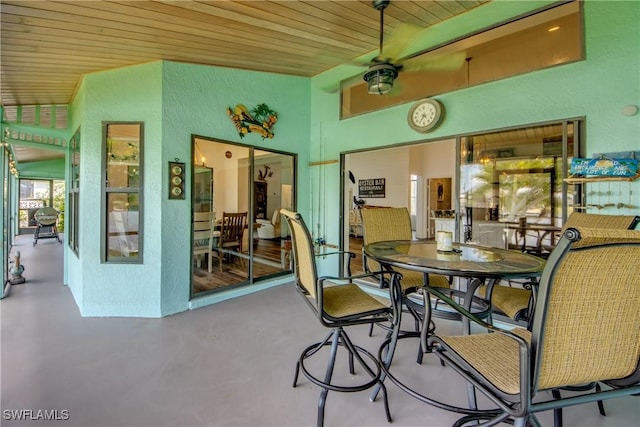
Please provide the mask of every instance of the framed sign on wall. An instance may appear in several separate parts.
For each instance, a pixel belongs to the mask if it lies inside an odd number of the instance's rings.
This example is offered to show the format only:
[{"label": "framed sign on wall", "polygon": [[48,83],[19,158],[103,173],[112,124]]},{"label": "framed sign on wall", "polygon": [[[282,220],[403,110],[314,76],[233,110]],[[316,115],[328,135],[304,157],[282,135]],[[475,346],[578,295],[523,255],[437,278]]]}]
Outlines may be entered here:
[{"label": "framed sign on wall", "polygon": [[385,191],[386,189],[385,178],[377,178],[375,179],[370,179],[358,180],[358,194],[360,198],[386,198]]}]

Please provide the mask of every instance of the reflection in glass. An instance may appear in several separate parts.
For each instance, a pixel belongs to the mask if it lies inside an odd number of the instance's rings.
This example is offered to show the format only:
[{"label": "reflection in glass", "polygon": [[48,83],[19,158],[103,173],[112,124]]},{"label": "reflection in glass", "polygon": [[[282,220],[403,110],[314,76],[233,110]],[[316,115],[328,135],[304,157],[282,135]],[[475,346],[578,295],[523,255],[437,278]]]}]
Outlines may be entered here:
[{"label": "reflection in glass", "polygon": [[106,227],[106,249],[104,257],[106,261],[127,262],[142,262],[141,252],[142,240],[141,233],[142,211],[140,202],[141,194],[143,126],[141,123],[104,123],[104,154],[105,175]]},{"label": "reflection in glass", "polygon": [[108,193],[107,200],[109,214],[107,218],[107,226],[109,235],[108,242],[108,259],[118,258],[122,257],[129,258],[137,258],[139,254],[139,205],[138,194],[124,193],[112,193]]},{"label": "reflection in glass", "polygon": [[68,212],[68,221],[69,227],[66,233],[67,242],[72,251],[78,254],[79,250],[79,221],[80,211],[79,207],[80,187],[80,130],[78,129],[70,141],[70,163],[69,178],[70,186],[68,191],[66,212]]},{"label": "reflection in glass", "polygon": [[[251,284],[258,279],[272,277],[289,272],[289,257],[290,243],[288,230],[280,215],[280,208],[293,209],[293,192],[295,156],[198,137],[193,138],[192,212],[212,212],[215,218],[213,244],[213,268],[209,274],[207,261],[198,263],[196,256],[192,257],[192,295]],[[247,225],[242,235],[241,246],[220,249],[219,231],[224,213],[240,213],[247,212]],[[193,248],[208,242],[197,241],[193,238]],[[218,251],[222,251],[223,257],[218,257]]]},{"label": "reflection in glass", "polygon": [[[574,196],[563,191],[562,179],[566,177],[566,171],[562,166],[573,157],[573,123],[558,123],[471,136],[461,137],[460,184],[460,206],[464,216],[464,240],[496,247],[511,247],[516,237],[513,230],[505,228],[505,224],[540,224],[561,227],[563,220],[563,203]],[[531,235],[531,245],[539,236]]]}]

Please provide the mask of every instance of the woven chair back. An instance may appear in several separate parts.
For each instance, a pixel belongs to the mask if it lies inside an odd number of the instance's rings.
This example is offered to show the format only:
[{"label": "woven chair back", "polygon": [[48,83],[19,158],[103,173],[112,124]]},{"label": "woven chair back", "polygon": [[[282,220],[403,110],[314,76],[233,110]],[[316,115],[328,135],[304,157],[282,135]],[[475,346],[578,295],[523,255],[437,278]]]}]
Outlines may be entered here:
[{"label": "woven chair back", "polygon": [[[555,253],[547,264],[540,283],[540,292],[535,312],[532,343],[535,347],[537,366],[533,385],[535,389],[548,389],[625,377],[630,375],[637,369],[640,358],[640,278],[638,274],[638,261],[640,257],[640,231],[578,228],[580,239],[569,247],[565,236],[559,244],[560,253]],[[564,235],[569,237],[576,235],[576,229],[569,229]]]},{"label": "woven chair back", "polygon": [[289,225],[292,238],[293,268],[297,283],[310,297],[317,301],[317,293],[316,289],[317,275],[315,264],[315,254],[311,237],[307,227],[302,218],[298,213],[282,209],[281,213],[286,219]]},{"label": "woven chair back", "polygon": [[577,212],[573,212],[568,218],[563,227],[563,232],[570,227],[581,227],[605,229],[616,229],[625,230],[634,229],[640,219],[640,217],[632,215],[612,215],[596,214]]},{"label": "woven chair back", "polygon": [[[360,211],[362,217],[363,235],[363,244],[365,245],[381,241],[398,240],[412,240],[412,234],[410,216],[406,207],[372,208],[363,207]],[[382,269],[377,262],[367,259],[367,264],[370,272]]]}]

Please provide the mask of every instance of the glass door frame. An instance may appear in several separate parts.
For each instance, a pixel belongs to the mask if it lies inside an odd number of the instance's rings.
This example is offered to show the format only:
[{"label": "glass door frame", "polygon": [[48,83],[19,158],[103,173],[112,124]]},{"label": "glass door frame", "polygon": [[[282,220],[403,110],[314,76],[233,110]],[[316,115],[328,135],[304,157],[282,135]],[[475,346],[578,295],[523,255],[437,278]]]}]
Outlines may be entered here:
[{"label": "glass door frame", "polygon": [[[381,151],[402,147],[409,147],[445,141],[455,139],[455,158],[456,166],[454,171],[456,184],[454,189],[453,206],[456,213],[455,220],[454,237],[455,241],[463,241],[464,231],[460,201],[461,185],[460,169],[461,164],[462,138],[505,131],[552,125],[562,125],[562,140],[560,141],[562,153],[561,168],[567,174],[569,170],[569,158],[581,156],[585,145],[584,135],[585,137],[586,117],[577,117],[522,124],[506,127],[440,137],[428,140],[420,140],[404,143],[372,147],[349,151],[340,152],[340,222],[339,247],[343,250],[347,250],[349,243],[349,219],[346,213],[346,206],[352,202],[347,199],[347,184],[349,180],[349,172],[346,168],[348,155],[368,152]],[[567,197],[569,186],[563,179],[567,176],[556,177],[556,183],[561,183],[562,199],[560,206],[563,224],[570,213]],[[579,204],[582,198],[581,189],[577,187],[574,191],[574,203]],[[568,131],[569,126],[572,126],[573,136],[572,151],[569,150]],[[339,274],[345,274],[341,265]]]},{"label": "glass door frame", "polygon": [[[219,288],[194,293],[193,270],[193,245],[190,244],[191,279],[190,284],[190,299],[198,298],[210,295],[217,292],[224,291],[240,287],[250,286],[258,282],[281,276],[291,274],[291,270],[285,270],[274,273],[256,277],[254,266],[254,240],[257,236],[257,232],[252,225],[256,222],[255,213],[255,177],[258,173],[255,157],[256,152],[261,152],[290,157],[292,166],[291,172],[292,176],[291,189],[291,208],[295,211],[297,204],[297,180],[298,154],[265,147],[260,147],[212,137],[191,134],[191,182],[194,186],[195,168],[212,167],[215,172],[215,166],[206,164],[201,148],[195,147],[198,140],[212,143],[232,146],[247,150],[247,168],[248,174],[246,178],[247,196],[248,249],[246,258],[249,262],[247,269],[247,280]],[[189,194],[190,208],[190,220],[193,225],[194,210],[193,190]],[[212,182],[214,204],[216,197],[216,190],[221,187]],[[226,152],[224,157],[231,158]],[[223,212],[217,212],[218,218]],[[271,219],[271,215],[267,215],[267,219]],[[214,275],[217,267],[214,265]],[[211,210],[216,210],[213,205]]]}]

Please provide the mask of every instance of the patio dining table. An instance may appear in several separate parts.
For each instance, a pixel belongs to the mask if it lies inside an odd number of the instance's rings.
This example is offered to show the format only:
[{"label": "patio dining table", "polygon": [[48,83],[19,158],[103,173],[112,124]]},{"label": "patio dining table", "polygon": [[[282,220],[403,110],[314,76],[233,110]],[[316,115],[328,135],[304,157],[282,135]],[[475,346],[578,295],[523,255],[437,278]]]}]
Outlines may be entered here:
[{"label": "patio dining table", "polygon": [[[429,240],[399,240],[395,241],[382,241],[369,244],[364,247],[364,253],[388,269],[399,268],[417,271],[424,273],[424,284],[428,286],[430,274],[467,278],[467,289],[458,289],[456,298],[467,310],[471,311],[473,301],[477,299],[475,292],[481,285],[486,284],[490,286],[503,279],[534,278],[540,276],[545,265],[545,260],[519,251],[461,243],[453,243],[451,252],[444,252],[437,250],[436,242]],[[433,399],[409,388],[390,373],[394,353],[400,334],[399,330],[401,322],[395,322],[396,328],[380,347],[379,356],[385,375],[406,392],[422,401],[447,410],[465,413],[475,413],[476,409],[459,408]],[[427,292],[423,292],[425,311],[422,328],[426,332],[429,328],[431,300]],[[463,333],[470,333],[469,319],[463,318]],[[399,306],[402,301],[393,301]],[[372,399],[376,396],[378,390],[375,390]],[[402,310],[397,310],[401,317]]]}]

